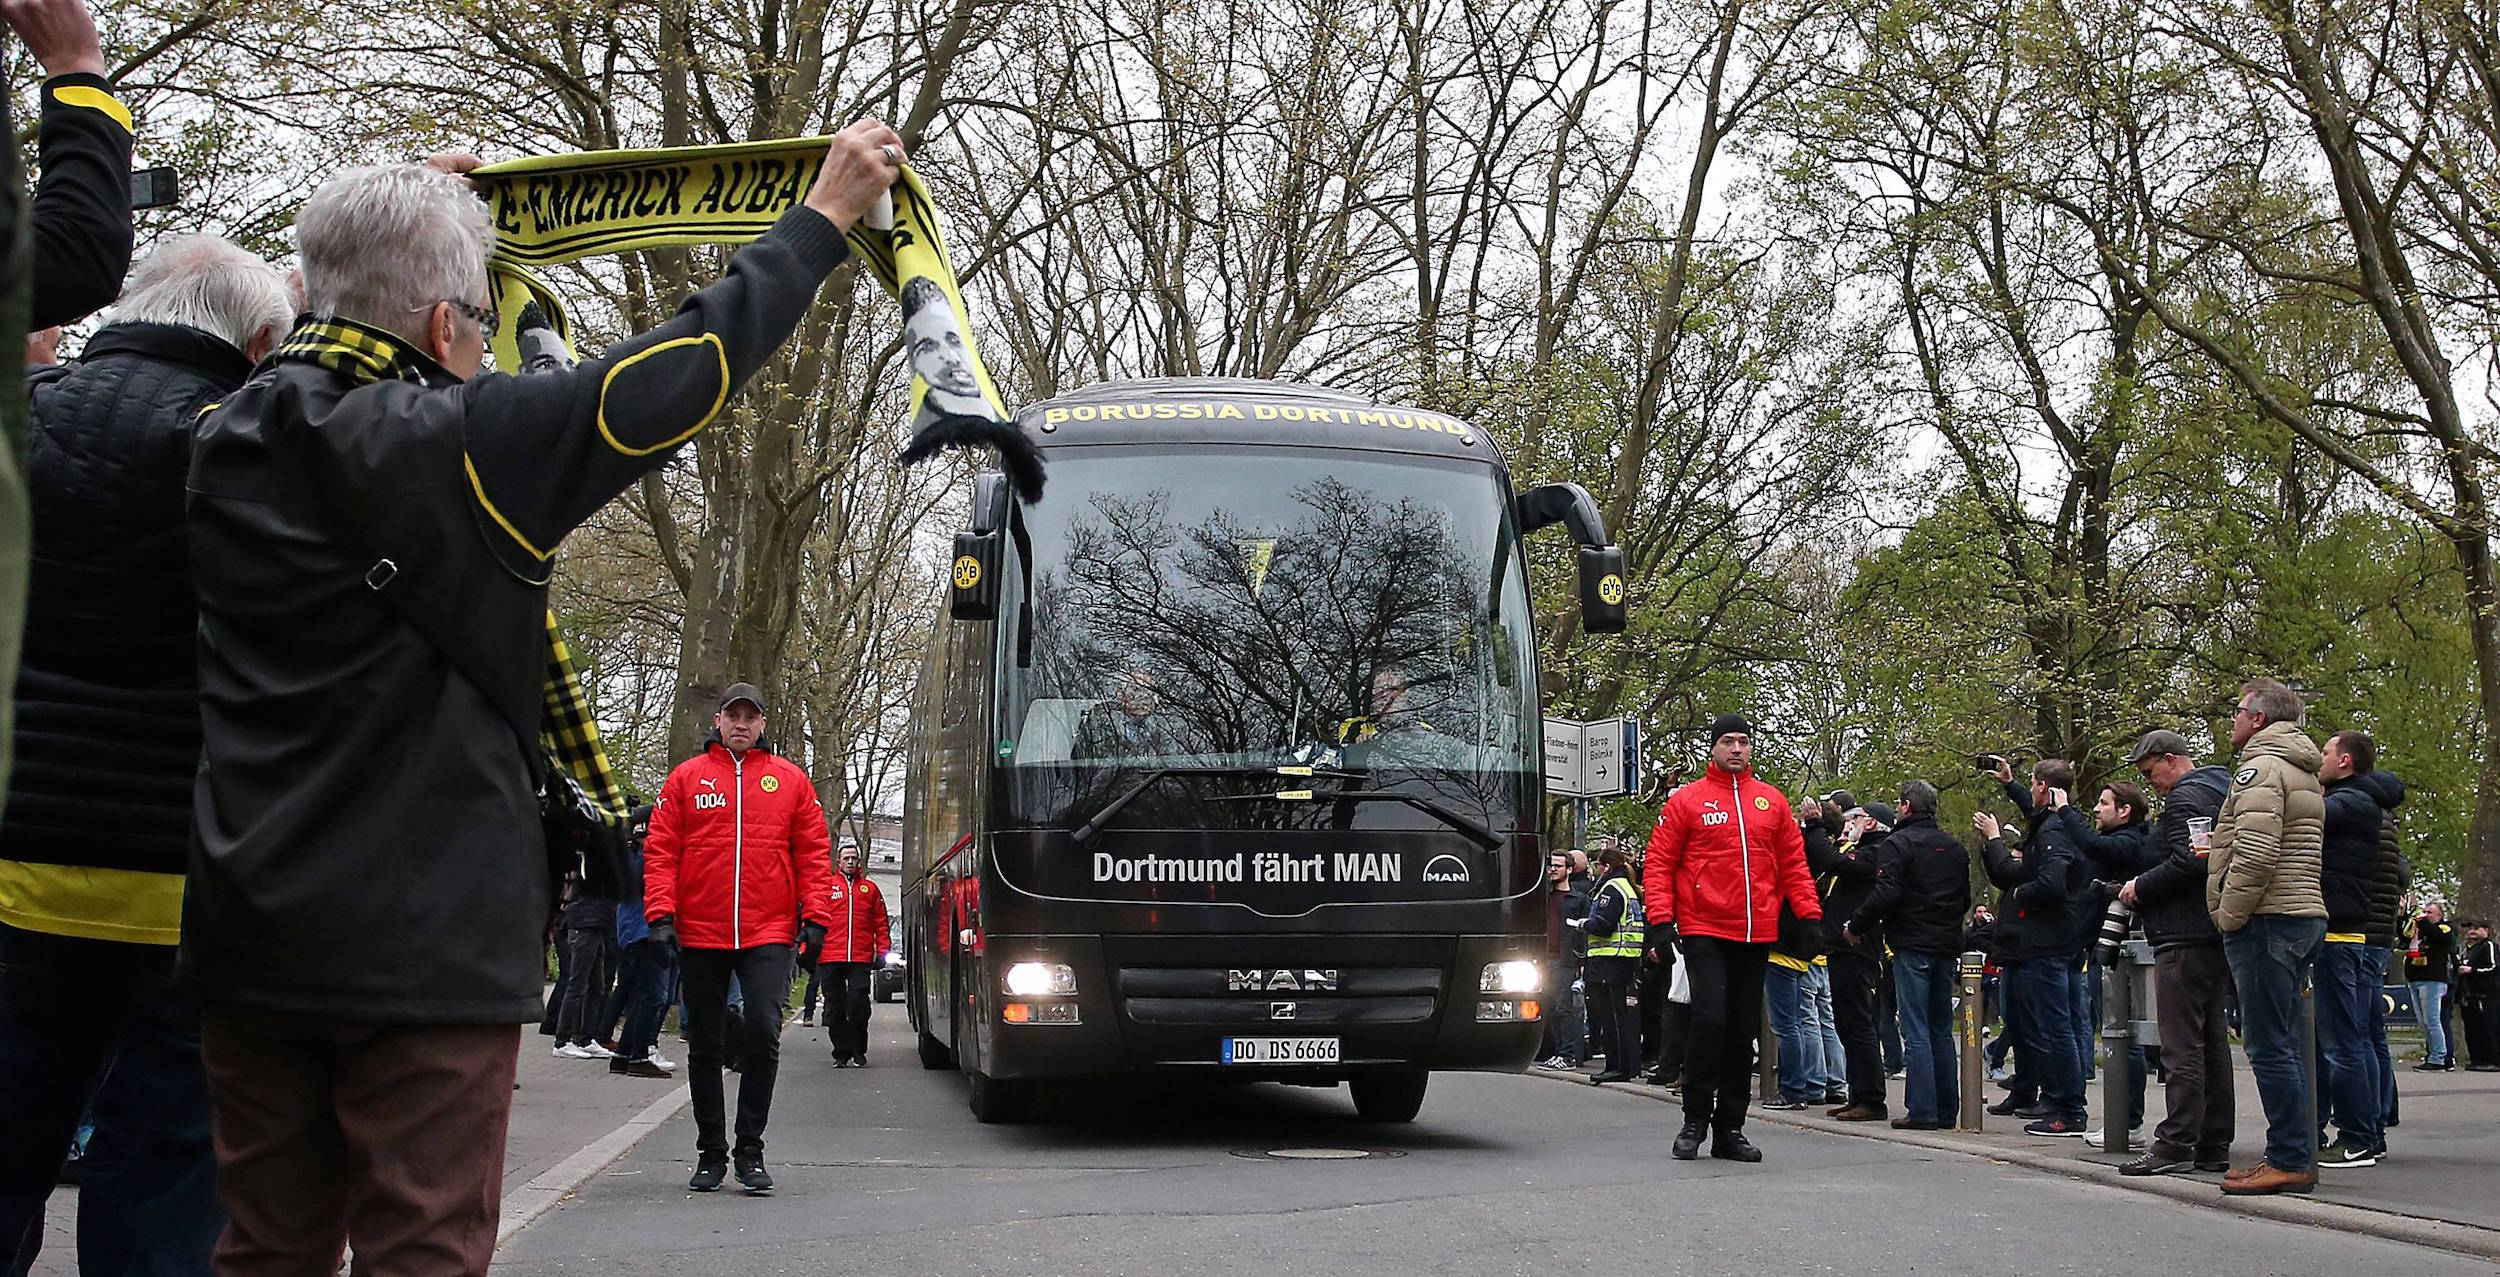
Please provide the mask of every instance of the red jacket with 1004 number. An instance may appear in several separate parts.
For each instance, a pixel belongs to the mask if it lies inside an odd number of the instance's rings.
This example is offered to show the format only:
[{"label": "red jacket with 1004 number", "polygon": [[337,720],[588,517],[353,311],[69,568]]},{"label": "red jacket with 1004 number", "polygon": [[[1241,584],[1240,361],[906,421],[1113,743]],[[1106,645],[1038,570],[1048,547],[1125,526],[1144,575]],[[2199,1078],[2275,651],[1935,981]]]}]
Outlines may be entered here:
[{"label": "red jacket with 1004 number", "polygon": [[1821,907],[1805,859],[1802,832],[1781,791],[1747,773],[1733,776],[1713,762],[1701,778],[1678,789],[1668,798],[1649,843],[1644,872],[1644,905],[1651,924],[1672,923],[1680,934],[1768,945],[1777,938],[1783,896],[1803,920],[1821,919]]},{"label": "red jacket with 1004 number", "polygon": [[879,886],[863,874],[855,880],[837,872],[831,880],[830,901],[834,918],[820,960],[824,963],[850,962],[863,963],[881,960],[890,947],[888,911]]},{"label": "red jacket with 1004 number", "polygon": [[801,768],[759,746],[739,757],[715,739],[702,754],[679,765],[668,777],[652,815],[645,846],[645,911],[650,919],[674,918],[681,945],[698,949],[737,949],[796,942],[800,918],[832,928],[830,836],[818,798]]}]

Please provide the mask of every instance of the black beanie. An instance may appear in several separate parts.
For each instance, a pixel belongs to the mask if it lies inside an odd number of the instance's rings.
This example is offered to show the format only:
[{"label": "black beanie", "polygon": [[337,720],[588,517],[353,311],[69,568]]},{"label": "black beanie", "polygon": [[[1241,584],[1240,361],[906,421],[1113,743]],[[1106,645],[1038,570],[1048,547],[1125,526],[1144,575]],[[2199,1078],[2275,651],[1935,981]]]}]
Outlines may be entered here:
[{"label": "black beanie", "polygon": [[1710,725],[1708,742],[1712,747],[1722,738],[1733,733],[1741,733],[1749,737],[1754,734],[1752,726],[1741,714],[1730,713],[1721,715]]}]

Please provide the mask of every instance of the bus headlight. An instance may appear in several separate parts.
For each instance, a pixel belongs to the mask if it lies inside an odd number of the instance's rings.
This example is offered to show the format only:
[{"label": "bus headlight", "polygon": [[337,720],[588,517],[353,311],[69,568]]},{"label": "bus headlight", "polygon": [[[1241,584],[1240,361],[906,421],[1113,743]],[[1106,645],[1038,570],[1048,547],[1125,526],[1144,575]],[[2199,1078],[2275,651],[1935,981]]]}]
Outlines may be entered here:
[{"label": "bus headlight", "polygon": [[1012,996],[1023,997],[1072,996],[1076,991],[1076,980],[1072,967],[1065,964],[1030,962],[1019,962],[1008,967],[1005,974],[1005,991]]},{"label": "bus headlight", "polygon": [[1540,963],[1526,960],[1511,960],[1485,964],[1480,977],[1480,993],[1523,994],[1535,993],[1541,990],[1543,973]]}]

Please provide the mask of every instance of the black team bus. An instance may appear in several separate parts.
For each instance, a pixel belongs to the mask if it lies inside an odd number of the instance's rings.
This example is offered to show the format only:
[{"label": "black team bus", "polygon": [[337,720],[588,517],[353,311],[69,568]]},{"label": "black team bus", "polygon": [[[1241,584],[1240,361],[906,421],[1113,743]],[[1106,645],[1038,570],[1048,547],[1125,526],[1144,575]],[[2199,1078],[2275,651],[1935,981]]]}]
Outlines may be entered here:
[{"label": "black team bus", "polygon": [[1597,632],[1623,627],[1622,561],[1585,490],[1558,484],[1515,495],[1494,441],[1462,421],[1303,386],[1223,379],[1110,383],[1035,406],[1018,417],[1049,462],[1047,494],[1026,504],[995,474],[980,475],[913,703],[902,864],[909,1013],[923,1064],[967,1072],[972,1112],[985,1123],[1022,1117],[1038,1082],[1142,1074],[1348,1086],[1364,1119],[1411,1121],[1433,1070],[1521,1070],[1532,1060],[1544,1016],[1543,782],[1537,649],[1521,537],[1559,522],[1578,540],[1582,621]]}]

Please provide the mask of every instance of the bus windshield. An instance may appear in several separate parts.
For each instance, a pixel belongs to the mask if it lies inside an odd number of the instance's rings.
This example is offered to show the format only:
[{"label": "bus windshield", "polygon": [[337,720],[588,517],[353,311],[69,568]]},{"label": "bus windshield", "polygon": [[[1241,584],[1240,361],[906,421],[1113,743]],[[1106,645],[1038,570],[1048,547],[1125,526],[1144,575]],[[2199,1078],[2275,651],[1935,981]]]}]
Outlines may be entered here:
[{"label": "bus windshield", "polygon": [[[1044,825],[1074,824],[1149,771],[1178,768],[1181,774],[1137,797],[1120,824],[1201,827],[1444,828],[1426,808],[1400,802],[1305,805],[1298,814],[1242,796],[1291,787],[1402,789],[1497,828],[1516,825],[1536,742],[1533,630],[1510,507],[1493,468],[1481,463],[1320,448],[1241,449],[1073,448],[1053,456],[1047,495],[1020,512],[1029,541],[1029,570],[1008,573],[999,627],[998,759],[1013,820]],[[1315,782],[1269,775],[1275,767],[1314,769]]]}]

